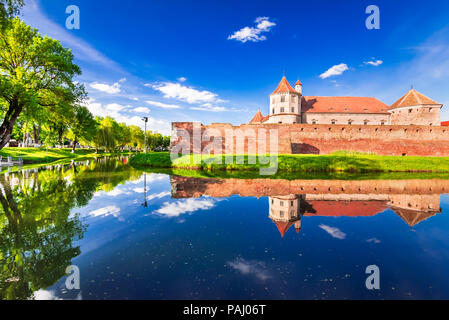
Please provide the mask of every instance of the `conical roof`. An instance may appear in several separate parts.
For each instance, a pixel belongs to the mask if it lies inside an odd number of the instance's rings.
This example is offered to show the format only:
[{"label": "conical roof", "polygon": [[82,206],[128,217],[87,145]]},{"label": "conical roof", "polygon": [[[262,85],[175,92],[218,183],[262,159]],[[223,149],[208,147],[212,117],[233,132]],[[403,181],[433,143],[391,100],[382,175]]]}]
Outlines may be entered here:
[{"label": "conical roof", "polygon": [[390,109],[394,109],[397,108],[414,106],[425,105],[440,105],[442,104],[438,103],[426,96],[413,89],[411,89],[403,96],[393,104],[390,107]]},{"label": "conical roof", "polygon": [[291,92],[293,93],[297,93],[297,91],[291,87],[291,86],[284,75],[278,86],[274,92],[271,94],[282,93],[287,93]]}]

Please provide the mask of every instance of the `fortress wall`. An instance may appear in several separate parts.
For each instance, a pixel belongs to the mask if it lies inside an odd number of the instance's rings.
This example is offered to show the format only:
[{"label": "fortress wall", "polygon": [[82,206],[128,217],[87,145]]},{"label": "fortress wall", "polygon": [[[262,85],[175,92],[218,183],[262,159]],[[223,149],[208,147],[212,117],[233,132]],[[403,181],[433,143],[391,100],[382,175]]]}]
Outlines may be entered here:
[{"label": "fortress wall", "polygon": [[[266,124],[233,126],[230,124],[216,123],[207,126],[197,125],[202,135],[208,134],[212,137],[219,136],[223,137],[220,149],[224,153],[239,153],[235,148],[236,139],[234,136],[234,147],[231,151],[225,149],[226,132],[236,132],[240,129],[240,134],[247,135],[245,139],[244,153],[252,153],[249,147],[254,143],[264,142],[267,147],[267,152],[276,151],[274,146],[270,146],[270,130],[278,130],[278,154],[327,154],[342,150],[372,153],[383,155],[436,156],[449,156],[449,128],[438,126],[363,125],[345,125],[281,124]],[[179,133],[181,129],[186,130],[192,138],[193,130],[193,123],[183,122],[173,122],[172,127],[172,147],[178,144],[182,141]],[[196,153],[200,153],[199,146],[195,149],[190,137],[190,148]],[[204,140],[201,144],[201,150],[211,143]],[[254,137],[247,138],[252,132]],[[266,132],[266,137],[261,133]]]},{"label": "fortress wall", "polygon": [[[245,197],[268,197],[284,196],[294,194],[307,194],[309,199],[318,200],[344,199],[348,200],[355,200],[354,196],[358,194],[371,195],[370,199],[381,200],[385,200],[384,195],[430,195],[438,195],[449,192],[449,180],[357,180],[353,181],[339,180],[291,180],[293,181],[278,179],[215,179],[195,178],[176,176],[171,176],[170,180],[172,187],[172,197],[177,198],[181,198],[200,197],[204,195],[215,197],[228,197],[234,195],[239,195]],[[348,195],[353,195],[353,198],[347,199]]]}]

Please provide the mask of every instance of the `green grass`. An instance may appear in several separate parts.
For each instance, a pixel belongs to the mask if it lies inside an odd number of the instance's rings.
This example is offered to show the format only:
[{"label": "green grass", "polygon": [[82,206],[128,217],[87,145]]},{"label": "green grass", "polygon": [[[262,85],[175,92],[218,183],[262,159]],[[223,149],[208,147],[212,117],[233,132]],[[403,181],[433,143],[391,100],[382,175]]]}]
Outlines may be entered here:
[{"label": "green grass", "polygon": [[[278,155],[278,173],[290,173],[294,172],[303,173],[355,173],[359,174],[376,173],[408,172],[423,173],[449,173],[449,157],[417,157],[383,156],[368,154],[339,152],[329,155]],[[248,158],[256,156],[244,156],[244,164],[236,164],[236,155],[232,155],[233,159],[232,163],[226,164],[224,160],[226,156],[213,156],[187,155],[172,161],[168,152],[138,154],[131,158],[130,164],[141,169],[155,168],[178,169],[193,169],[213,172],[214,171],[255,171],[268,166],[257,161],[255,164],[248,164]]]},{"label": "green grass", "polygon": [[97,155],[94,149],[76,149],[74,153],[70,152],[73,150],[70,148],[56,149],[34,148],[4,148],[0,150],[0,154],[4,159],[10,156],[16,161],[21,156],[25,164],[49,163],[54,162],[60,160],[64,160],[68,159],[79,160],[96,157],[103,156],[109,156],[117,154],[128,154],[126,153],[107,153],[100,151]]}]

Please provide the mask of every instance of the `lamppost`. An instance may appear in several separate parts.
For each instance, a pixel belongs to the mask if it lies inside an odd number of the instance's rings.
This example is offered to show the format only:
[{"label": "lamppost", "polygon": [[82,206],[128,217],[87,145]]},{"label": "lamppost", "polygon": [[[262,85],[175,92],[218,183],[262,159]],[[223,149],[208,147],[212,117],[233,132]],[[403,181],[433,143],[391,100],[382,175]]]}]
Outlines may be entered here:
[{"label": "lamppost", "polygon": [[144,153],[146,153],[146,139],[147,133],[146,126],[148,121],[148,117],[143,117],[142,119],[145,123],[145,133],[144,148]]}]

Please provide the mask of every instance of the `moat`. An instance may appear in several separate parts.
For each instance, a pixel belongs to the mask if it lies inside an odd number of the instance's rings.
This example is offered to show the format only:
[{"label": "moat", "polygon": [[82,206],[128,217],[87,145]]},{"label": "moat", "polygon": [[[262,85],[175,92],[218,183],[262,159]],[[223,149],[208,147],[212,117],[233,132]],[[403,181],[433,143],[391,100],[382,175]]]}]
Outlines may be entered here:
[{"label": "moat", "polygon": [[[132,168],[125,157],[90,160],[82,162],[5,172],[0,175],[0,299],[371,299],[449,299],[449,232],[449,180],[433,179],[367,180],[312,180],[192,178],[158,173],[146,173]],[[379,266],[380,273],[380,290],[368,290],[364,284],[368,275],[364,270],[371,265]],[[80,268],[79,289],[67,290],[65,269],[72,265]]]}]

